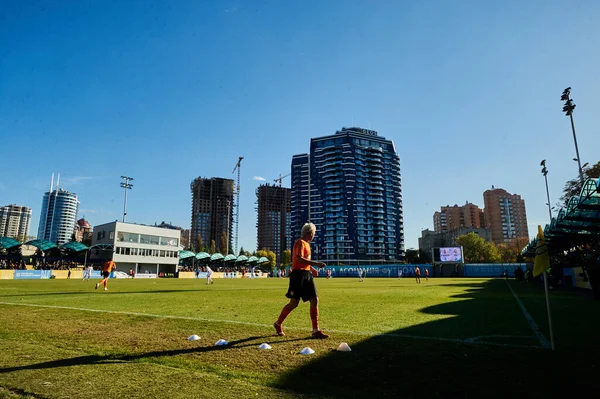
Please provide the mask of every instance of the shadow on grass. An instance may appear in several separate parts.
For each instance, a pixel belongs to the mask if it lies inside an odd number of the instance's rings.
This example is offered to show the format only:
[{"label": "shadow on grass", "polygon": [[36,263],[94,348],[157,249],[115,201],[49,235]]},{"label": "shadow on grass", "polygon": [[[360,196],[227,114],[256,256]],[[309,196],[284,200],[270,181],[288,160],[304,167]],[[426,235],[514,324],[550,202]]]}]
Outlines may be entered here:
[{"label": "shadow on grass", "polygon": [[183,355],[188,354],[201,353],[253,346],[258,346],[258,342],[263,343],[265,342],[274,345],[296,341],[302,341],[311,339],[311,337],[290,339],[280,339],[264,341],[265,338],[274,338],[273,334],[262,336],[254,336],[230,342],[226,345],[222,346],[211,346],[190,348],[171,350],[147,352],[127,355],[88,355],[21,366],[0,368],[0,374],[24,370],[37,370],[86,365],[118,363],[129,362],[145,358]]},{"label": "shadow on grass", "polygon": [[[515,331],[520,335],[533,335],[524,317],[504,281],[499,279],[476,284],[465,292],[454,297],[463,299],[421,309],[423,313],[451,315],[455,316],[394,331],[353,344],[351,352],[332,352],[309,362],[281,377],[273,386],[302,394],[336,398],[509,398],[514,397],[541,398],[556,397],[557,389],[565,388],[571,396],[593,388],[596,380],[593,365],[597,357],[590,353],[561,351],[554,352],[544,349],[469,344],[465,342],[439,341],[415,338],[431,336],[466,339],[465,334],[490,336]],[[337,347],[336,337],[333,333],[330,338],[333,347]],[[462,288],[471,284],[455,284]],[[537,345],[537,341],[531,340],[531,345]]]}]

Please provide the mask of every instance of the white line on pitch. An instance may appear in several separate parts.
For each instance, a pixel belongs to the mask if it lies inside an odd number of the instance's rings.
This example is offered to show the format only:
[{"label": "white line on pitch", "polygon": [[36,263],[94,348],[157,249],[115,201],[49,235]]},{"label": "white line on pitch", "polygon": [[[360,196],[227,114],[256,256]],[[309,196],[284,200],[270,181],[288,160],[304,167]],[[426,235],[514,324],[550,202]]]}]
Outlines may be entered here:
[{"label": "white line on pitch", "polygon": [[531,328],[533,332],[538,339],[542,347],[547,348],[551,348],[550,342],[547,339],[542,332],[539,327],[535,322],[531,315],[528,312],[525,307],[512,288],[507,280],[506,283],[516,300],[521,309]]},{"label": "white line on pitch", "polygon": [[[201,321],[216,323],[226,323],[248,325],[259,327],[272,328],[272,324],[265,324],[241,321],[203,318],[195,317],[164,315],[135,312],[106,310],[52,305],[45,305],[7,302],[0,301],[0,305],[8,305],[69,310],[102,313],[116,314],[121,315],[138,316],[154,318]],[[328,332],[376,337],[387,337],[404,338],[422,340],[443,341],[448,342],[497,346],[508,347],[531,348],[540,348],[537,346],[517,345],[496,343],[480,341],[476,342],[471,339],[460,339],[437,337],[429,337],[404,334],[374,332],[356,331],[327,329]],[[308,330],[304,328],[286,327],[287,330]]]}]

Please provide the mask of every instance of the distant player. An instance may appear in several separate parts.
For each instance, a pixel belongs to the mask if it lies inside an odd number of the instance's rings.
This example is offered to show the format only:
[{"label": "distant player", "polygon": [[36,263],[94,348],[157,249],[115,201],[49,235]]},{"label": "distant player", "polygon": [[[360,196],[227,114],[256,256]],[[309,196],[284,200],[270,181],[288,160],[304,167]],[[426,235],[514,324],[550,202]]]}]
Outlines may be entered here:
[{"label": "distant player", "polygon": [[212,276],[213,273],[212,269],[208,266],[206,266],[207,280],[205,284],[207,285],[209,284],[213,284],[214,282],[211,276]]},{"label": "distant player", "polygon": [[420,270],[418,266],[415,266],[415,275],[416,281],[417,283],[421,283],[420,274]]},{"label": "distant player", "polygon": [[312,324],[312,338],[322,339],[329,337],[319,329],[318,316],[318,297],[316,288],[313,277],[318,275],[318,271],[311,266],[316,266],[322,269],[327,264],[311,260],[311,255],[310,242],[314,239],[316,228],[314,224],[310,223],[303,224],[301,232],[301,238],[294,243],[292,251],[292,271],[289,277],[289,287],[285,297],[290,299],[289,303],[284,306],[277,320],[273,325],[278,335],[282,336],[286,334],[283,331],[282,324],[288,315],[298,306],[300,299],[310,302],[310,316]]},{"label": "distant player", "polygon": [[86,266],[88,267],[84,270],[83,279],[83,280],[87,279],[88,280],[90,279],[92,274],[93,268],[93,266],[89,265],[91,266]]},{"label": "distant player", "polygon": [[403,275],[403,272],[401,268],[398,268],[398,278],[401,279]]},{"label": "distant player", "polygon": [[427,281],[428,281],[429,271],[426,267],[424,270],[424,272],[426,280]]},{"label": "distant player", "polygon": [[329,268],[326,272],[326,278],[329,279],[331,278],[331,271]]},{"label": "distant player", "polygon": [[361,265],[357,266],[357,273],[359,278],[359,282],[363,282],[364,281],[363,278],[363,272],[360,266]]},{"label": "distant player", "polygon": [[112,271],[116,270],[116,265],[112,260],[112,258],[108,258],[110,259],[104,263],[104,265],[102,273],[103,278],[100,282],[95,285],[95,289],[97,289],[101,283],[104,285],[104,290],[107,291],[107,283],[109,276]]},{"label": "distant player", "polygon": [[130,268],[129,271],[129,278],[133,279],[134,277],[134,273],[132,268]]}]

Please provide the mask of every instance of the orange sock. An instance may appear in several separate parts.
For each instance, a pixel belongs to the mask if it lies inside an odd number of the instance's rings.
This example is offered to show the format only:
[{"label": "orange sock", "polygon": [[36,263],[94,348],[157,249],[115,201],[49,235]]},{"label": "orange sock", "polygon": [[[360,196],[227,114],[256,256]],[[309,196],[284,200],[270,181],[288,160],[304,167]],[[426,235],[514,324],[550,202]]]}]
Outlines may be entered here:
[{"label": "orange sock", "polygon": [[310,311],[310,317],[312,322],[312,326],[313,330],[317,330],[319,329],[318,320],[318,309],[317,307],[313,308],[311,306]]},{"label": "orange sock", "polygon": [[280,326],[292,310],[288,308],[288,305],[284,306],[277,320],[277,324]]}]

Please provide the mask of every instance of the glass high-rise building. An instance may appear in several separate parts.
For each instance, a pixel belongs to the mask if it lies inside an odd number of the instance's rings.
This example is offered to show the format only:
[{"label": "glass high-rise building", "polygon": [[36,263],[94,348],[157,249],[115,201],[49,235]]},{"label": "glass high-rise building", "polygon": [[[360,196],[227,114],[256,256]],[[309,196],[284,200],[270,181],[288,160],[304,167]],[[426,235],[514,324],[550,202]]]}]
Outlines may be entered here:
[{"label": "glass high-rise building", "polygon": [[69,242],[74,232],[77,216],[79,206],[79,202],[76,194],[57,188],[44,194],[41,210],[37,238],[51,241],[59,245]]},{"label": "glass high-rise building", "polygon": [[393,260],[402,259],[404,255],[404,240],[400,162],[393,142],[378,135],[376,131],[354,127],[344,128],[333,135],[311,139],[310,154],[295,155],[292,160],[292,235],[298,237],[303,223],[311,221],[318,227],[313,247],[313,258],[326,261],[338,260]]}]

